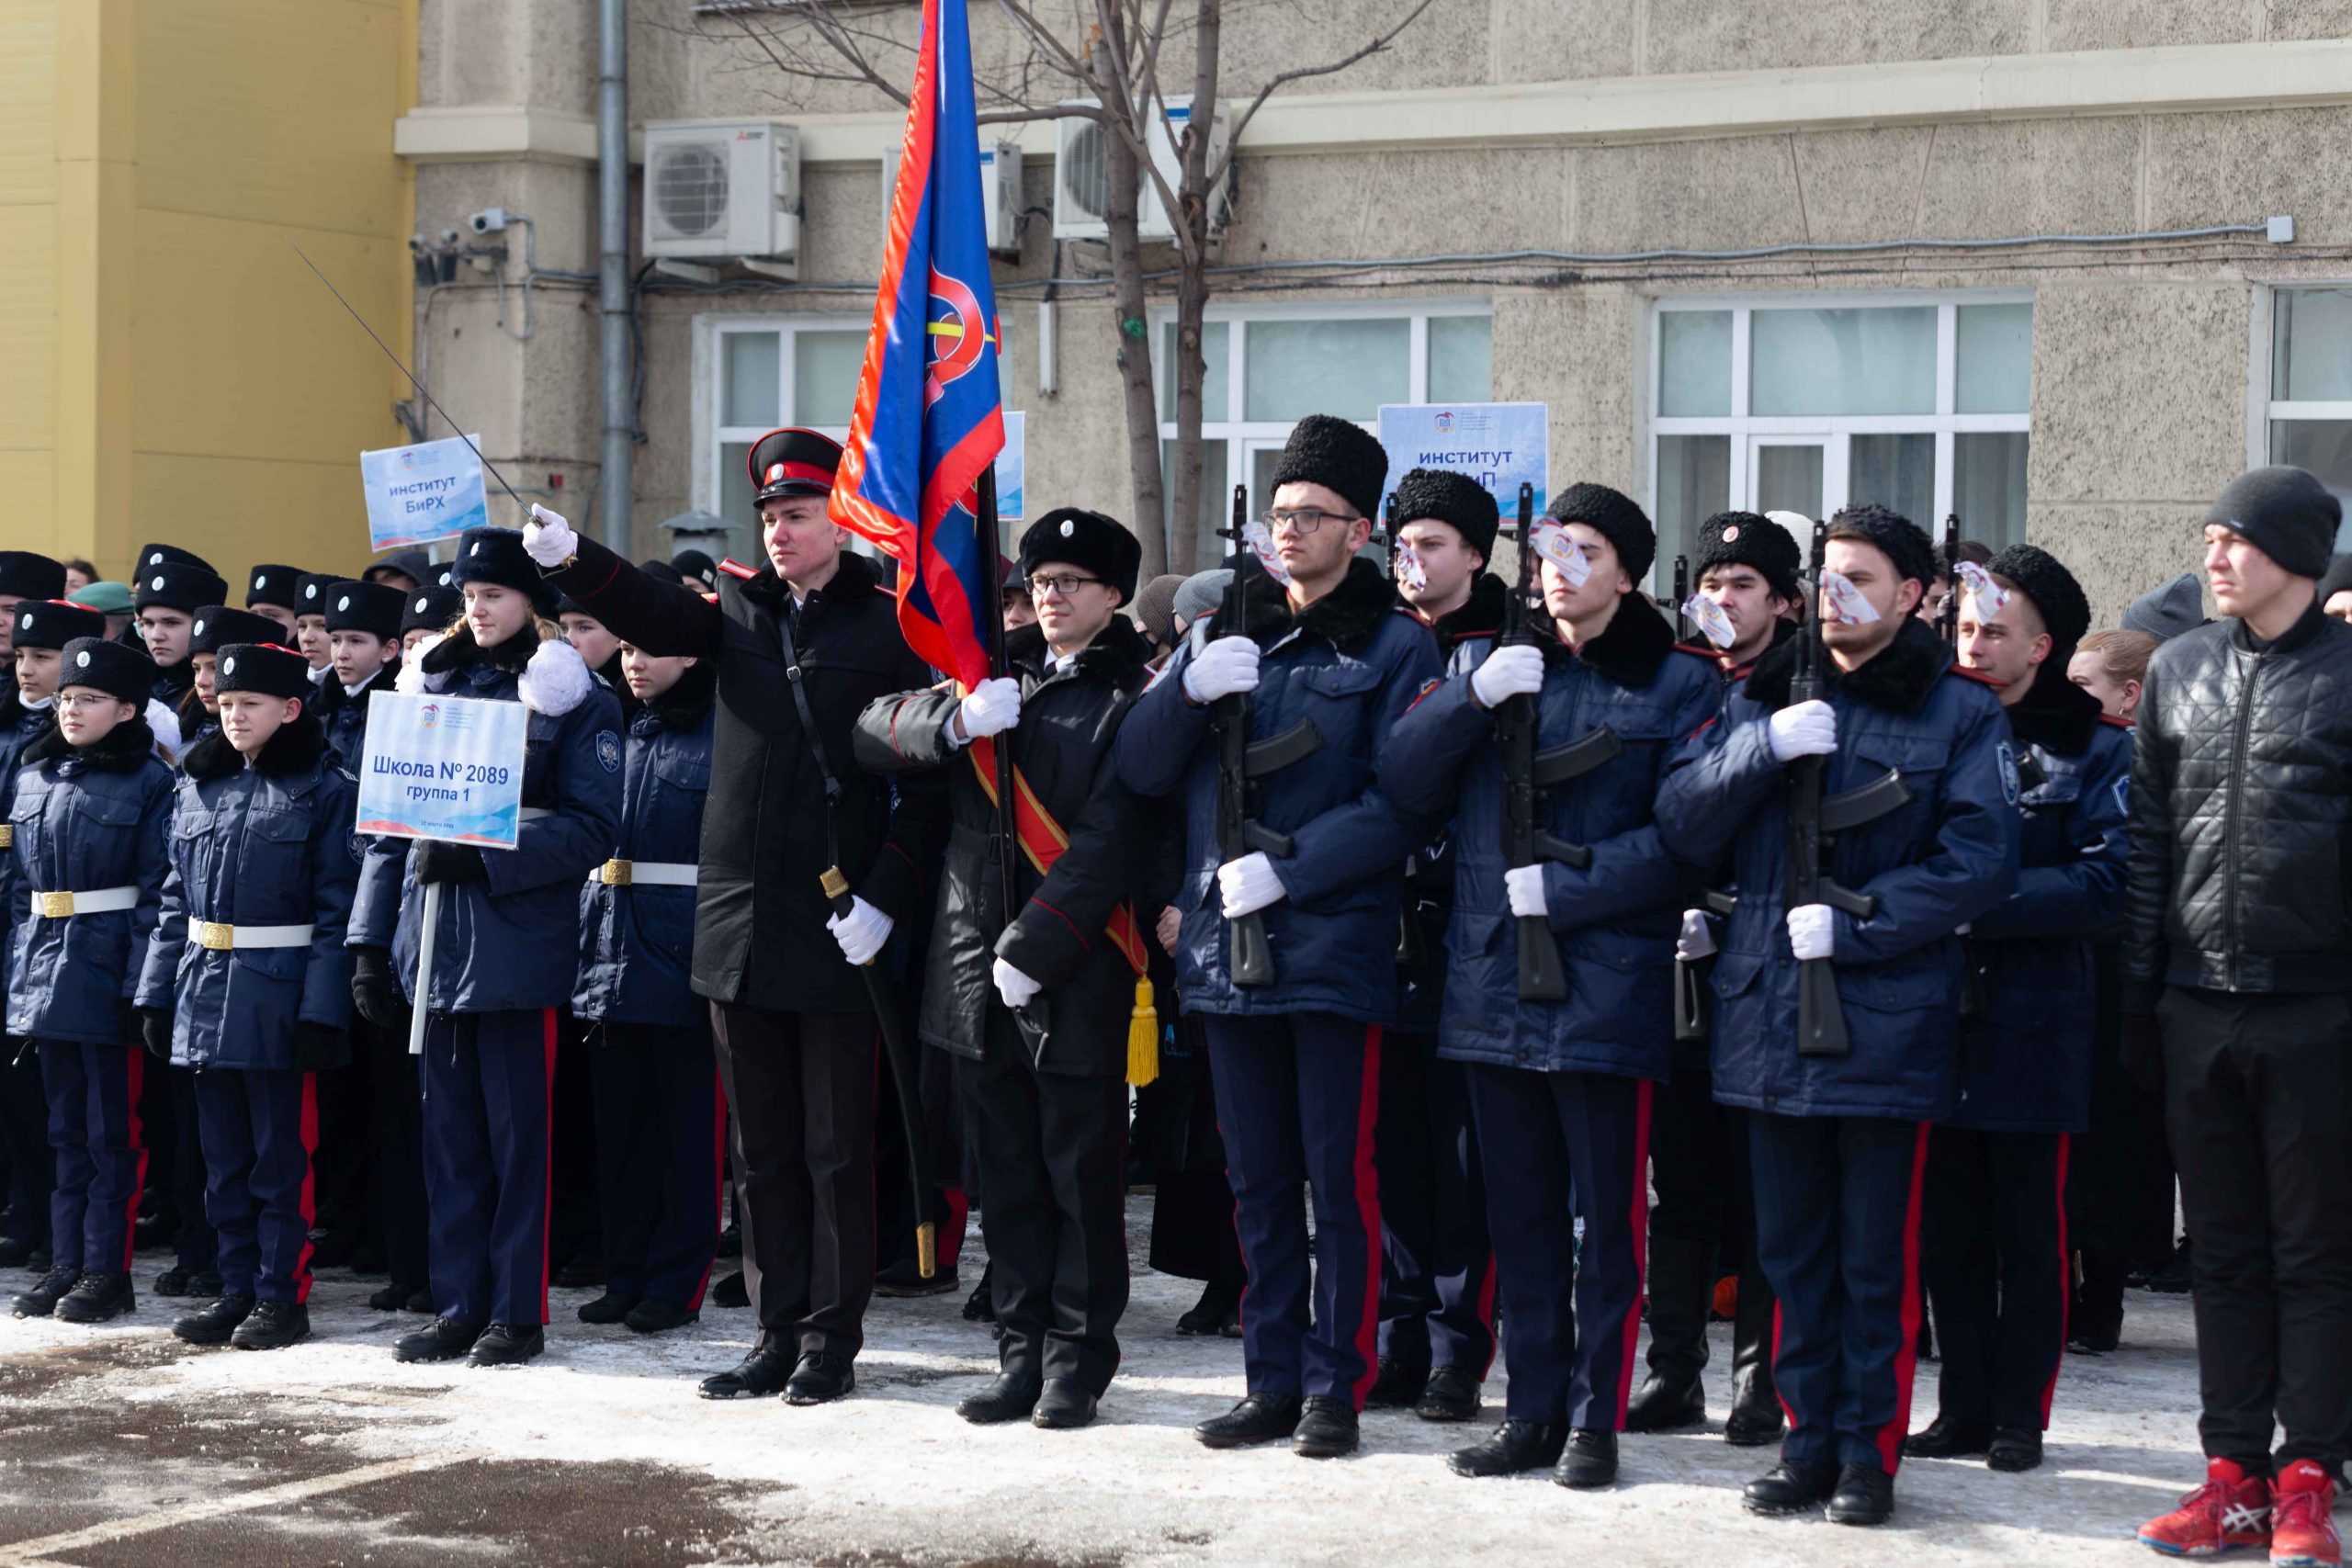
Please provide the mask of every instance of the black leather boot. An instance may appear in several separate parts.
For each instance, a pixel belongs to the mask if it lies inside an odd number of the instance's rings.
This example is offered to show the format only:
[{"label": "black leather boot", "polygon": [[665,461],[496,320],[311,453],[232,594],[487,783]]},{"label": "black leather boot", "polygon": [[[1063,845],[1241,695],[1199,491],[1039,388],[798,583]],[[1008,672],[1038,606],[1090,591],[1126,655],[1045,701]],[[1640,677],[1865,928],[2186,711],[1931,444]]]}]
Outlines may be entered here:
[{"label": "black leather boot", "polygon": [[1476,1418],[1481,1406],[1480,1382],[1465,1369],[1451,1365],[1432,1369],[1413,1407],[1419,1419],[1435,1422],[1465,1422]]},{"label": "black leather boot", "polygon": [[1833,1462],[1784,1460],[1767,1473],[1747,1483],[1743,1490],[1742,1505],[1748,1512],[1776,1516],[1809,1511],[1825,1504],[1838,1486],[1839,1468]]},{"label": "black leather boot", "polygon": [[1031,1417],[1033,1426],[1042,1429],[1061,1430],[1077,1429],[1092,1422],[1098,1407],[1097,1397],[1076,1380],[1068,1378],[1046,1379]]},{"label": "black leather boot", "polygon": [[1613,1484],[1618,1474],[1618,1447],[1616,1432],[1608,1429],[1578,1428],[1572,1430],[1554,1474],[1556,1484],[1574,1489],[1595,1489]]},{"label": "black leather boot", "polygon": [[182,1315],[172,1324],[172,1333],[186,1343],[204,1345],[227,1343],[235,1329],[253,1312],[255,1303],[252,1296],[223,1296],[216,1299],[197,1311]]},{"label": "black leather boot", "polygon": [[724,1399],[768,1396],[782,1393],[797,1359],[796,1351],[782,1341],[763,1335],[747,1357],[733,1369],[703,1379],[697,1392],[705,1399]]},{"label": "black leather boot", "polygon": [[1786,1422],[1776,1392],[1771,1361],[1775,1304],[1768,1280],[1752,1262],[1741,1272],[1734,1325],[1733,1397],[1724,1432],[1725,1441],[1734,1446],[1760,1446],[1780,1440]]},{"label": "black leather boot", "polygon": [[1383,1357],[1377,1359],[1376,1376],[1365,1397],[1366,1408],[1411,1406],[1417,1403],[1430,1375],[1430,1367]]},{"label": "black leather boot", "polygon": [[1490,1477],[1550,1468],[1557,1463],[1569,1432],[1565,1426],[1506,1420],[1481,1442],[1450,1455],[1448,1464],[1455,1473],[1471,1477]]},{"label": "black leather boot", "polygon": [[2043,1459],[2041,1433],[2036,1428],[2022,1427],[1996,1427],[1993,1430],[1987,1450],[1987,1466],[1996,1472],[2018,1472],[2039,1468]]},{"label": "black leather boot", "polygon": [[251,1314],[238,1325],[229,1338],[234,1348],[243,1350],[268,1350],[287,1348],[309,1337],[311,1329],[306,1305],[284,1301],[264,1301],[256,1303]]},{"label": "black leather boot", "polygon": [[803,1406],[827,1403],[845,1396],[854,1389],[854,1373],[851,1361],[831,1352],[815,1351],[803,1353],[785,1386],[784,1398],[787,1404]]},{"label": "black leather boot", "polygon": [[1201,1422],[1193,1428],[1198,1441],[1214,1449],[1226,1449],[1283,1439],[1291,1437],[1300,1423],[1303,1402],[1299,1396],[1251,1393],[1225,1414]]},{"label": "black leather boot", "polygon": [[1825,1514],[1830,1522],[1852,1526],[1872,1527],[1887,1521],[1894,1509],[1894,1477],[1874,1466],[1856,1463],[1843,1466]]},{"label": "black leather boot", "polygon": [[53,1266],[29,1289],[14,1296],[12,1303],[14,1315],[24,1318],[48,1317],[52,1315],[58,1303],[74,1286],[81,1276],[81,1269],[71,1266]]},{"label": "black leather boot", "polygon": [[1626,1406],[1625,1428],[1636,1432],[1667,1431],[1695,1424],[1705,1419],[1705,1401],[1700,1375],[1708,1359],[1706,1326],[1713,1294],[1715,1248],[1711,1245],[1671,1238],[1653,1239],[1648,1271],[1649,1373]]},{"label": "black leather boot", "polygon": [[429,1326],[401,1337],[395,1345],[395,1359],[404,1362],[424,1362],[455,1359],[467,1355],[488,1325],[437,1316]]},{"label": "black leather boot", "polygon": [[1293,1440],[1293,1451],[1303,1458],[1335,1458],[1355,1450],[1360,1441],[1360,1424],[1357,1413],[1350,1402],[1329,1394],[1306,1397]]},{"label": "black leather boot", "polygon": [[472,1347],[468,1356],[469,1364],[475,1367],[519,1365],[536,1358],[544,1351],[544,1327],[538,1324],[511,1325],[493,1323],[489,1325]]},{"label": "black leather boot", "polygon": [[621,1323],[636,1306],[640,1299],[633,1292],[618,1292],[608,1289],[603,1294],[579,1307],[577,1313],[579,1322],[594,1325],[612,1325]]},{"label": "black leather boot", "polygon": [[80,1324],[94,1324],[108,1321],[134,1311],[137,1303],[131,1276],[127,1270],[85,1270],[67,1293],[58,1301],[52,1315],[60,1320]]},{"label": "black leather boot", "polygon": [[974,1425],[991,1425],[1027,1418],[1037,1404],[1042,1390],[1042,1381],[1036,1374],[1005,1372],[957,1404],[955,1414]]},{"label": "black leather boot", "polygon": [[1993,1437],[1989,1422],[1962,1419],[1939,1413],[1927,1427],[1907,1437],[1901,1447],[1904,1456],[1921,1459],[1941,1459],[1985,1455]]}]

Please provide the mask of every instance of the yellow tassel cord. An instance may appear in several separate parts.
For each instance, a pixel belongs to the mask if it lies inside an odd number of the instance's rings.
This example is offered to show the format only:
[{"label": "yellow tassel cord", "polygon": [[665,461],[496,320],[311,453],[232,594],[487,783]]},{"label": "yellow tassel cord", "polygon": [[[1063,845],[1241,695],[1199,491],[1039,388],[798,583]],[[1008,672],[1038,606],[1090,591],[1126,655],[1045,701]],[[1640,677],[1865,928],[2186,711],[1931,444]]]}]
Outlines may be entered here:
[{"label": "yellow tassel cord", "polygon": [[1138,975],[1136,986],[1136,997],[1128,1040],[1126,1080],[1130,1086],[1138,1088],[1149,1085],[1159,1077],[1159,1023],[1154,1003],[1153,987],[1148,977]]}]

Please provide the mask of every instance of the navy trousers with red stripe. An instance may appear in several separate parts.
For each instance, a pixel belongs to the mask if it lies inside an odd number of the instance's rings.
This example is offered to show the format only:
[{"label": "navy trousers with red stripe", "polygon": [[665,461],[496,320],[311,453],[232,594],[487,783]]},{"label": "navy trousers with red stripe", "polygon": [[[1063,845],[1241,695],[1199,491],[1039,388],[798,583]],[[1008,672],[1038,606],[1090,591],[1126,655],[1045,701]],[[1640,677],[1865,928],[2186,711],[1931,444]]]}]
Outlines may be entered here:
[{"label": "navy trousers with red stripe", "polygon": [[316,1074],[306,1071],[208,1067],[191,1073],[207,1176],[203,1206],[218,1240],[218,1263],[224,1295],[297,1303],[307,1302],[311,1287],[310,1231],[317,1216],[313,1161],[320,1135]]},{"label": "navy trousers with red stripe", "polygon": [[1464,1064],[1436,1057],[1434,1035],[1389,1032],[1383,1038],[1376,1156],[1383,1233],[1379,1357],[1411,1367],[1453,1366],[1483,1380],[1493,1360],[1495,1268],[1487,1228],[1486,1201]]},{"label": "navy trousers with red stripe", "polygon": [[1929,1131],[1927,1123],[1863,1117],[1794,1117],[1756,1111],[1748,1117],[1760,1262],[1778,1297],[1774,1375],[1791,1427],[1781,1450],[1784,1461],[1871,1465],[1891,1475],[1896,1472],[1909,1417],[1920,1307],[1918,1278],[1922,1198]]},{"label": "navy trousers with red stripe", "polygon": [[[1247,1386],[1252,1393],[1339,1397],[1360,1410],[1375,1371],[1381,1222],[1374,1156],[1382,1029],[1328,1014],[1301,1013],[1280,1017],[1210,1017],[1203,1019],[1248,1283],[1240,1308]],[[1298,1192],[1302,1181],[1309,1188],[1315,1218],[1311,1278],[1307,1225]]]},{"label": "navy trousers with red stripe", "polygon": [[2070,1281],[2064,1210],[2069,1137],[2064,1134],[1973,1131],[1939,1126],[1931,1134],[1926,1179],[1923,1269],[1941,1354],[1939,1397],[1941,1413],[1954,1419],[2044,1430],[2065,1341]]},{"label": "navy trousers with red stripe", "polygon": [[450,1014],[437,1011],[428,1016],[421,1066],[425,1183],[428,1201],[430,1288],[437,1315],[462,1322],[535,1325],[547,1322],[550,1095],[557,1040],[555,1009]]},{"label": "navy trousers with red stripe", "polygon": [[[1470,1063],[1468,1089],[1482,1156],[1488,1170],[1508,1177],[1487,1183],[1487,1206],[1508,1331],[1508,1417],[1516,1421],[1607,1430],[1622,1429],[1637,1351],[1647,1234],[1646,1166],[1654,1084],[1599,1072],[1540,1072]],[[1580,1252],[1573,1226],[1580,1217],[1586,1226]]]},{"label": "navy trousers with red stripe", "polygon": [[707,1021],[685,1027],[608,1022],[593,1040],[590,1061],[604,1247],[611,1293],[648,1298],[698,1312],[718,1245],[727,1122]]},{"label": "navy trousers with red stripe", "polygon": [[57,1176],[51,1206],[51,1246],[56,1265],[119,1273],[130,1269],[135,1223],[148,1157],[137,1107],[150,1060],[139,1046],[43,1041],[37,1043],[49,1112],[49,1139],[56,1156]]}]

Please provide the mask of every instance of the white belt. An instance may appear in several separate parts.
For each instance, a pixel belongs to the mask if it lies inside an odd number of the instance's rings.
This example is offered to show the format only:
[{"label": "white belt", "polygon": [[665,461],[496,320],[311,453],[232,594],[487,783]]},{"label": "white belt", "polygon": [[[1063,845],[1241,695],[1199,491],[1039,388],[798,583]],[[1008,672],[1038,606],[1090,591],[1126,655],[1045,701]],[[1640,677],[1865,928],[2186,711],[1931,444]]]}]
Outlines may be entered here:
[{"label": "white belt", "polygon": [[587,877],[588,886],[626,886],[635,885],[671,886],[695,886],[697,882],[697,865],[687,863],[653,863],[610,859]]},{"label": "white belt", "polygon": [[551,817],[556,814],[553,808],[523,807],[519,810],[519,819],[525,821],[540,819]]},{"label": "white belt", "polygon": [[139,902],[141,889],[133,885],[110,888],[85,891],[34,892],[31,896],[31,915],[37,919],[62,919],[81,915],[133,910]]},{"label": "white belt", "polygon": [[313,940],[313,924],[261,926],[227,924],[190,919],[187,939],[190,944],[215,951],[271,948],[277,949],[307,947]]}]

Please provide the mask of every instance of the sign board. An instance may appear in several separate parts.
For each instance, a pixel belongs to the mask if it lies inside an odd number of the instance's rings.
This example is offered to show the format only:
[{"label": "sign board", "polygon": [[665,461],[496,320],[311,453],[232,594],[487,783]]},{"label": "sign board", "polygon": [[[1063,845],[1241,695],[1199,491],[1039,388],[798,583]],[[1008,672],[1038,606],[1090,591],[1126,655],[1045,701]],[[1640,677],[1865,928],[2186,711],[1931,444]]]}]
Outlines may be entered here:
[{"label": "sign board", "polygon": [[513,849],[517,842],[529,712],[520,703],[381,691],[369,701],[363,750],[356,830],[362,834],[454,840],[488,848]]},{"label": "sign board", "polygon": [[1014,525],[1027,521],[1023,491],[1025,474],[1025,412],[1007,412],[1002,415],[1006,443],[995,461],[995,472],[999,523]]},{"label": "sign board", "polygon": [[[453,437],[413,446],[362,452],[360,459],[372,550],[379,551],[434,542],[488,523],[481,460],[466,438]],[[478,447],[480,436],[470,438]]]},{"label": "sign board", "polygon": [[1377,434],[1391,460],[1384,492],[1393,491],[1405,474],[1415,468],[1448,469],[1468,475],[1494,496],[1508,528],[1516,517],[1520,484],[1532,484],[1535,511],[1540,516],[1547,503],[1548,405],[1539,402],[1380,405]]}]

